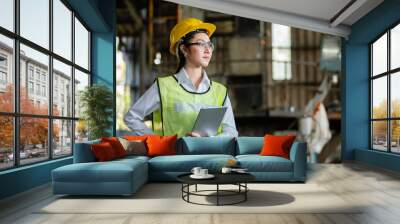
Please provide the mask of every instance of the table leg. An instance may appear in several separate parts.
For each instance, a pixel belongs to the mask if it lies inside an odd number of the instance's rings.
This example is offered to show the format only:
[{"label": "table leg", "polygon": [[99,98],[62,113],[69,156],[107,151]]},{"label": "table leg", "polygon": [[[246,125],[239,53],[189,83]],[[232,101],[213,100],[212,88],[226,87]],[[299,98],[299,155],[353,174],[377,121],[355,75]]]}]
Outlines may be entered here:
[{"label": "table leg", "polygon": [[195,192],[199,191],[197,189],[197,184],[195,184]]},{"label": "table leg", "polygon": [[217,184],[217,206],[219,206],[219,184]]},{"label": "table leg", "polygon": [[247,181],[245,184],[245,201],[247,201],[247,191],[248,193],[247,185]]}]

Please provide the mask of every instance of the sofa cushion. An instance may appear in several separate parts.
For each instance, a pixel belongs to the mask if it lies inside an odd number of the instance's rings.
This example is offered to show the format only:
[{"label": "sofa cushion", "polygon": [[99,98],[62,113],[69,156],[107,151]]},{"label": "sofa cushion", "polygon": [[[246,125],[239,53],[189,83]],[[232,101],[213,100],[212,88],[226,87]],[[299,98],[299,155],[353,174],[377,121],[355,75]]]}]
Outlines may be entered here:
[{"label": "sofa cushion", "polygon": [[239,155],[235,157],[238,161],[241,168],[247,168],[249,172],[293,172],[293,165],[292,161],[289,160],[282,157],[272,156],[249,155]]},{"label": "sofa cushion", "polygon": [[191,155],[208,154],[217,154],[234,155],[235,151],[235,138],[231,137],[182,137],[178,144],[178,149],[177,154]]},{"label": "sofa cushion", "polygon": [[146,162],[138,159],[132,159],[130,160],[118,160],[105,162],[83,163],[72,164],[60,167],[52,171],[53,177],[53,181],[62,182],[128,182],[132,181],[132,176],[134,172],[142,172],[147,169],[142,168],[147,166]]},{"label": "sofa cushion", "polygon": [[208,169],[212,172],[218,171],[226,164],[228,160],[235,158],[230,155],[220,155],[210,154],[208,155],[186,155],[164,156],[154,157],[149,160],[149,170],[153,172],[156,171],[171,172],[169,171],[180,172],[190,172],[193,167],[202,167]]},{"label": "sofa cushion", "polygon": [[239,137],[237,138],[236,151],[236,155],[253,154],[258,154],[260,153],[263,146],[264,137]]}]

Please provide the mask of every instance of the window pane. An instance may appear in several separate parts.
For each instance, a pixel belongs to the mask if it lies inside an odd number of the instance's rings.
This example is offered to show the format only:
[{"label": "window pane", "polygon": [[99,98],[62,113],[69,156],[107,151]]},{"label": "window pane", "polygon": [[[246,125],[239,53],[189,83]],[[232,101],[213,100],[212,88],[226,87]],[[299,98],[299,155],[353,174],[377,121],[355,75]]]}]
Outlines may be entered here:
[{"label": "window pane", "polygon": [[21,117],[20,120],[20,163],[25,164],[37,162],[43,160],[49,159],[48,152],[48,119],[39,118]]},{"label": "window pane", "polygon": [[400,24],[391,30],[391,69],[394,69],[400,67]]},{"label": "window pane", "polygon": [[273,80],[283,80],[287,79],[287,80],[291,79],[291,33],[290,27],[282,25],[276,24],[272,24],[272,49],[272,61],[273,59],[272,68],[272,76]]},{"label": "window pane", "polygon": [[49,42],[49,0],[34,0],[36,1],[28,0],[20,0],[20,31],[22,36],[29,40],[38,44],[45,48],[48,48]]},{"label": "window pane", "polygon": [[72,78],[71,71],[72,73],[71,67],[59,61],[54,59],[53,62],[53,115],[67,117],[72,117]]},{"label": "window pane", "polygon": [[89,75],[80,71],[81,70],[75,69],[75,117],[80,117],[81,113],[80,102],[80,97],[81,91],[83,91],[89,84]]},{"label": "window pane", "polygon": [[372,67],[373,65],[373,76],[387,71],[387,34],[385,34],[374,43],[372,47],[373,49],[373,57],[372,55],[373,62]]},{"label": "window pane", "polygon": [[86,122],[83,120],[79,120],[75,122],[75,143],[87,141],[88,139],[88,130]]},{"label": "window pane", "polygon": [[9,116],[0,116],[0,166],[0,170],[3,169],[7,168],[12,167],[14,163],[13,148],[13,118]]},{"label": "window pane", "polygon": [[72,12],[59,0],[53,0],[53,18],[54,16],[53,25],[53,51],[58,54],[70,60],[71,60],[71,49],[72,27],[71,20],[72,16]]},{"label": "window pane", "polygon": [[400,76],[400,72],[396,73],[391,75],[391,116],[394,117],[400,118]]},{"label": "window pane", "polygon": [[391,151],[393,152],[400,153],[400,120],[395,120],[391,121]]},{"label": "window pane", "polygon": [[372,95],[373,99],[372,98],[373,109],[373,113],[372,118],[387,118],[387,77],[385,76],[380,78],[373,80],[373,87],[372,91],[373,91]]},{"label": "window pane", "polygon": [[14,31],[13,25],[14,26],[13,20],[14,14],[13,0],[1,0],[0,3],[0,26],[7,29],[11,31]]},{"label": "window pane", "polygon": [[387,151],[387,121],[373,121],[372,124],[372,131],[373,149],[375,149],[385,151]]},{"label": "window pane", "polygon": [[58,157],[72,154],[72,121],[68,120],[53,120],[53,157]]},{"label": "window pane", "polygon": [[0,35],[0,112],[14,112],[14,88],[13,57],[13,40],[2,35]]},{"label": "window pane", "polygon": [[21,51],[20,55],[21,60],[20,67],[20,80],[21,84],[20,91],[20,107],[21,113],[30,114],[35,114],[48,115],[48,106],[49,102],[48,91],[48,56],[33,49],[21,44]]},{"label": "window pane", "polygon": [[75,63],[86,69],[89,69],[89,33],[86,29],[80,22],[76,17],[75,19]]}]

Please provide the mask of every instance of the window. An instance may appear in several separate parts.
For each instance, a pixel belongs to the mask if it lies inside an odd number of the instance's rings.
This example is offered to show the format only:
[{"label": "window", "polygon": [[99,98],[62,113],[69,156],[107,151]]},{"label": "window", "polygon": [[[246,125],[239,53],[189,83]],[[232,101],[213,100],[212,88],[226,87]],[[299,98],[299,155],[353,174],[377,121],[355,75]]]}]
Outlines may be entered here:
[{"label": "window", "polygon": [[7,68],[7,59],[6,55],[2,55],[1,53],[0,58],[0,67],[3,68]]},{"label": "window", "polygon": [[42,84],[42,96],[46,97],[46,86],[43,86]]},{"label": "window", "polygon": [[75,60],[76,64],[77,64],[86,69],[90,68],[89,67],[89,33],[87,30],[77,18],[75,18]]},{"label": "window", "polygon": [[6,92],[7,78],[7,56],[3,54],[0,54],[0,91],[4,92],[5,90]]},{"label": "window", "polygon": [[[64,96],[68,96],[67,101],[71,101],[67,103],[70,105],[72,104],[72,92],[70,89],[65,89],[64,85],[67,83],[72,84],[72,70],[71,66],[69,66],[55,59],[54,58],[53,63],[54,67],[53,74],[54,79],[53,88],[55,94],[53,95],[54,97],[53,103],[58,105],[58,101],[59,93],[61,94],[60,98],[61,102],[64,102]],[[68,116],[72,116],[72,108],[68,107],[66,111],[66,114],[62,114]],[[53,114],[59,114],[60,112],[58,108],[57,110],[53,110]]]},{"label": "window", "polygon": [[36,95],[40,95],[40,84],[36,84]]},{"label": "window", "polygon": [[277,24],[272,24],[272,64],[272,76],[273,80],[290,80],[292,75],[291,68],[291,32],[290,27]]},{"label": "window", "polygon": [[38,69],[36,69],[36,80],[39,81],[40,81],[40,70]]},{"label": "window", "polygon": [[[7,87],[2,90],[0,84],[0,122],[1,126],[0,137],[0,170],[10,169],[29,164],[41,162],[65,156],[72,155],[74,142],[77,140],[76,136],[83,140],[87,139],[87,132],[84,125],[76,126],[85,122],[79,122],[79,113],[74,113],[76,102],[81,87],[89,85],[90,75],[90,37],[91,33],[86,26],[77,16],[68,4],[68,1],[56,0],[0,0],[0,63],[0,83],[6,83]],[[15,77],[19,80],[19,87],[15,88]],[[16,127],[20,131],[16,133],[12,132]],[[18,74],[14,71],[17,65]],[[16,25],[13,21],[19,21]],[[18,57],[19,61],[13,59]],[[18,112],[13,110],[19,108]],[[14,46],[15,42],[19,46]],[[75,86],[80,88],[75,90]]]},{"label": "window", "polygon": [[49,48],[49,13],[44,13],[49,11],[49,0],[34,0],[36,1],[28,0],[20,0],[20,32],[22,36],[43,47],[47,49]]},{"label": "window", "polygon": [[[14,88],[13,79],[14,73],[10,61],[6,62],[7,59],[13,59],[14,44],[12,39],[5,36],[0,33],[0,64],[1,64],[0,68],[0,72],[2,77],[0,82],[3,82],[0,86],[0,113],[5,112],[12,113],[14,110]],[[1,7],[4,2],[0,0],[0,14],[5,10]],[[0,149],[4,146],[0,140],[0,142]],[[0,22],[3,17],[1,17],[5,15],[0,15]],[[12,145],[7,143],[3,143],[9,146]],[[1,160],[0,162],[0,170],[1,168]],[[2,137],[0,134],[0,139]],[[3,81],[6,80],[6,83]],[[0,123],[2,122],[0,119]]]},{"label": "window", "polygon": [[400,24],[388,30],[370,45],[371,59],[371,66],[370,83],[371,87],[370,91],[371,99],[371,113],[370,117],[371,129],[371,149],[395,153],[400,153],[400,91],[398,87],[400,83]]},{"label": "window", "polygon": [[0,84],[5,85],[7,84],[7,74],[5,72],[1,71],[0,72]]},{"label": "window", "polygon": [[30,81],[31,80],[35,79],[34,78],[34,74],[33,67],[31,66],[29,66],[29,71],[28,72]]},{"label": "window", "polygon": [[34,92],[34,85],[32,81],[29,81],[28,84],[28,90],[29,94],[33,94]]},{"label": "window", "polygon": [[14,8],[13,4],[14,0],[1,0],[0,3],[0,26],[11,31],[15,30],[14,29],[13,16],[14,18],[14,12],[13,8]]}]

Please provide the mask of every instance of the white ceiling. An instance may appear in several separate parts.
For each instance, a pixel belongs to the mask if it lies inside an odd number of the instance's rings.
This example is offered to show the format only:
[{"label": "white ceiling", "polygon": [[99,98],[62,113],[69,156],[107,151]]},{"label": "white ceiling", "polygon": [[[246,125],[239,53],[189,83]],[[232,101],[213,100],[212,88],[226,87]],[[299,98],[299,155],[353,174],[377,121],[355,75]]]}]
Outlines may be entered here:
[{"label": "white ceiling", "polygon": [[[175,3],[233,15],[269,22],[330,34],[338,36],[347,37],[350,33],[350,26],[374,8],[380,4],[384,0],[246,0],[165,0]],[[349,3],[351,3],[347,9],[337,16],[336,20],[334,20],[335,16]]]}]

